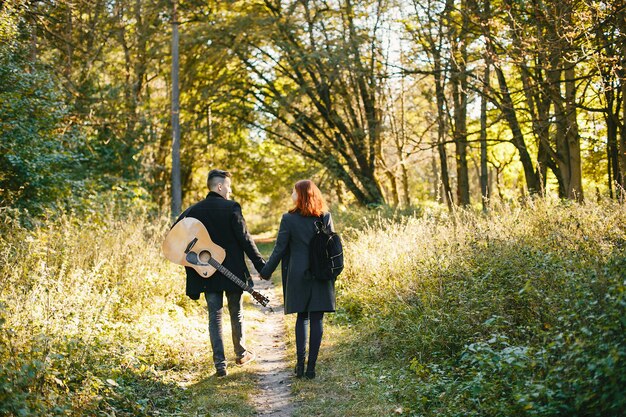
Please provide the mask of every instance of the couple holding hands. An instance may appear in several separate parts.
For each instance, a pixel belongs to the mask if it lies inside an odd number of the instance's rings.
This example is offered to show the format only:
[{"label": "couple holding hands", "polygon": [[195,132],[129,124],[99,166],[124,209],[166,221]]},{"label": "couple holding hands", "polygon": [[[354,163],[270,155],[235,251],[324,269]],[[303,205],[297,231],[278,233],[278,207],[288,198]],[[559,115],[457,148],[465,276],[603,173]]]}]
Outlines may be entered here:
[{"label": "couple holding hands", "polygon": [[[324,224],[333,229],[332,219],[320,190],[311,180],[301,180],[295,184],[292,195],[294,206],[282,216],[274,249],[266,263],[247,229],[240,205],[230,199],[232,175],[226,171],[213,169],[209,172],[207,183],[209,192],[205,199],[191,206],[180,215],[177,222],[187,216],[195,218],[202,222],[215,243],[225,249],[226,257],[221,265],[252,286],[252,282],[244,258],[244,254],[250,259],[262,279],[269,280],[281,260],[285,314],[297,314],[295,330],[297,359],[295,370],[296,377],[315,378],[315,368],[323,332],[323,313],[335,311],[335,295],[334,280],[322,281],[313,279],[309,265],[309,243],[316,230],[315,223],[322,215]],[[186,267],[186,293],[192,299],[197,300],[203,292],[208,306],[210,338],[217,377],[227,376],[227,362],[225,357],[222,328],[223,298],[226,294],[232,331],[232,336],[237,365],[242,366],[255,359],[255,354],[246,348],[243,326],[242,289],[218,271],[208,279],[202,278],[192,267]],[[308,359],[305,366],[308,333]]]}]

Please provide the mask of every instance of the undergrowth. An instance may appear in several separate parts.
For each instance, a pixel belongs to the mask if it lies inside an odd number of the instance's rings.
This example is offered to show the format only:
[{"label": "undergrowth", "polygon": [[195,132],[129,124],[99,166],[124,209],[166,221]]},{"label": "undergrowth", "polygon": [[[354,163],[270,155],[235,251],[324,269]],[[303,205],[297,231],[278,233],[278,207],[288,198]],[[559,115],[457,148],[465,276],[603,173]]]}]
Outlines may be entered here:
[{"label": "undergrowth", "polygon": [[[18,212],[3,212],[0,227],[0,368],[0,415],[18,416],[45,415],[184,415],[180,399],[186,395],[186,388],[173,374],[195,373],[204,368],[209,372],[205,311],[201,305],[188,301],[184,295],[184,280],[180,269],[166,262],[160,253],[160,246],[169,221],[148,219],[140,213],[117,220],[111,215],[101,214],[88,219],[66,216],[28,228],[22,227]],[[195,346],[193,340],[202,340],[205,346]]]},{"label": "undergrowth", "polygon": [[394,372],[384,381],[396,401],[403,404],[402,413],[417,416],[553,416],[562,415],[617,416],[626,408],[626,328],[626,212],[623,205],[613,202],[577,204],[535,200],[522,207],[502,207],[488,215],[460,210],[449,215],[424,212],[420,217],[408,217],[401,221],[379,221],[359,231],[352,231],[346,249],[346,269],[338,280],[340,309],[334,318],[334,325],[351,325],[355,337],[344,347],[368,363],[383,363]]},{"label": "undergrowth", "polygon": [[[301,415],[522,416],[619,416],[626,405],[623,389],[626,384],[626,293],[626,210],[616,202],[576,204],[533,199],[521,207],[499,207],[487,215],[459,209],[452,214],[427,208],[407,214],[389,210],[336,212],[335,222],[345,239],[346,268],[337,282],[339,311],[330,317],[325,338],[320,357],[320,377],[313,382],[294,385]],[[17,416],[36,415],[194,415],[200,408],[211,415],[245,416],[254,413],[245,396],[254,390],[253,376],[241,372],[222,385],[212,381],[204,305],[186,299],[181,269],[164,261],[159,250],[169,222],[137,214],[119,217],[105,212],[86,219],[65,216],[24,228],[17,212],[2,212],[0,221],[0,415]],[[201,397],[201,405],[189,400]]]}]

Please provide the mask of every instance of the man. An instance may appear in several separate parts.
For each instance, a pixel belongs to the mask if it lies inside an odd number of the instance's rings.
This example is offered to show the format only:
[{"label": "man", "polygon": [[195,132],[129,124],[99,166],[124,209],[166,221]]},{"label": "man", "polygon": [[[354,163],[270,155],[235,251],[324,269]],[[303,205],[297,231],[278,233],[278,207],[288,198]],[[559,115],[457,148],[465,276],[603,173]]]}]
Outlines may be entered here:
[{"label": "man", "polygon": [[[205,199],[190,207],[182,213],[177,222],[188,216],[200,220],[206,228],[213,242],[226,251],[226,257],[222,265],[239,278],[253,285],[244,258],[244,252],[259,272],[266,264],[249,233],[239,204],[229,199],[231,192],[231,173],[214,169],[209,172],[207,184],[210,191]],[[241,366],[255,359],[254,353],[246,349],[243,327],[242,289],[218,271],[208,278],[203,278],[192,268],[186,266],[186,294],[196,301],[203,292],[207,301],[209,317],[209,331],[217,377],[227,376],[227,363],[225,357],[222,330],[223,297],[225,292],[231,321],[232,336],[237,365]]]}]

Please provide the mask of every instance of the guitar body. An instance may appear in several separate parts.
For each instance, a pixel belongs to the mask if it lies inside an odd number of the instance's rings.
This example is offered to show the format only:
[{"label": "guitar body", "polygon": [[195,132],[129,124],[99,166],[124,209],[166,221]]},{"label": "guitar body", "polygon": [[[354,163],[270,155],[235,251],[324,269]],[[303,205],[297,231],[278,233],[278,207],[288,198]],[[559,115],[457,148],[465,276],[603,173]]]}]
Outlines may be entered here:
[{"label": "guitar body", "polygon": [[216,272],[216,268],[210,265],[191,264],[187,259],[187,254],[190,243],[197,239],[193,247],[193,251],[198,254],[198,259],[204,264],[208,263],[209,258],[212,258],[220,264],[225,260],[226,254],[225,250],[212,241],[204,225],[197,219],[189,217],[185,217],[172,228],[167,235],[162,247],[163,255],[170,261],[176,264],[194,268],[199,275],[204,278],[209,278]]},{"label": "guitar body", "polygon": [[239,278],[221,264],[226,256],[226,251],[212,241],[208,232],[203,224],[197,218],[185,217],[174,226],[168,233],[162,247],[163,254],[170,261],[177,264],[193,268],[201,277],[208,278],[218,271],[244,290],[250,293],[257,302],[264,306],[268,306],[269,300],[266,296],[256,291],[244,281]]}]

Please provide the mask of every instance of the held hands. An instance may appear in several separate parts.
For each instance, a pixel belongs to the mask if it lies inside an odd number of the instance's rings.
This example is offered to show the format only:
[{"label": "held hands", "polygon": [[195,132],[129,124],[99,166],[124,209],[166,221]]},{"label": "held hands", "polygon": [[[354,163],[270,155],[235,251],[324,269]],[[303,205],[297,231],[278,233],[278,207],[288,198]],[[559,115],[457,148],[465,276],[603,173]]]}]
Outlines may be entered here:
[{"label": "held hands", "polygon": [[263,268],[258,270],[259,272],[259,277],[264,280],[269,281],[271,277],[272,273],[270,272],[269,274],[265,274],[262,272],[266,269],[264,264]]}]

